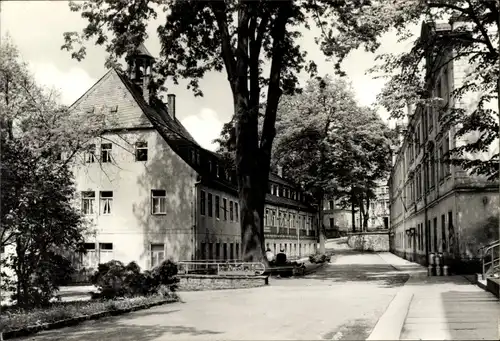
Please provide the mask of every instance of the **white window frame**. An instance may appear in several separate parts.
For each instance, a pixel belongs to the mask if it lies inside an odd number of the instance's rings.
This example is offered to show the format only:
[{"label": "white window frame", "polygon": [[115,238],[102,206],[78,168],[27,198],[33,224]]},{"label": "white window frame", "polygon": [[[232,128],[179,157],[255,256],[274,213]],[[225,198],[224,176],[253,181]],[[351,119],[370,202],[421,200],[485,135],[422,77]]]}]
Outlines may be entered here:
[{"label": "white window frame", "polygon": [[[82,195],[81,210],[84,215],[94,215],[95,213],[95,198],[96,194],[95,191],[82,191]],[[87,203],[87,208],[90,208],[90,211],[86,211],[85,207],[86,209],[85,203]]]},{"label": "white window frame", "polygon": [[[164,215],[167,213],[166,206],[166,190],[156,189],[152,190],[151,191],[151,214],[154,215]],[[162,202],[163,204],[163,210],[162,207]]]},{"label": "white window frame", "polygon": [[[110,215],[112,214],[113,200],[113,191],[100,191],[100,214],[103,215]],[[111,197],[106,196],[105,198],[102,193],[111,193]],[[106,207],[107,205],[107,209],[106,211]]]},{"label": "white window frame", "polygon": [[153,243],[151,244],[150,245],[150,253],[151,269],[159,265],[166,259],[165,256],[165,244],[163,243]]},{"label": "white window frame", "polygon": [[[113,260],[114,256],[114,250],[113,243],[99,243],[99,263],[105,263],[109,261]],[[105,245],[110,245],[111,247],[110,249],[106,249],[102,247]],[[110,258],[108,259],[104,259],[103,261],[103,254],[107,255],[108,256],[104,258]]]},{"label": "white window frame", "polygon": [[[148,143],[144,141],[137,141],[135,144],[135,161],[138,162],[144,162],[148,161]],[[139,152],[143,152],[141,151],[145,151],[145,160],[139,160]]]},{"label": "white window frame", "polygon": [[112,161],[112,143],[101,143],[101,161],[104,163],[111,163]]},{"label": "white window frame", "polygon": [[90,144],[85,153],[85,163],[95,163],[96,161],[96,145],[94,144]]}]

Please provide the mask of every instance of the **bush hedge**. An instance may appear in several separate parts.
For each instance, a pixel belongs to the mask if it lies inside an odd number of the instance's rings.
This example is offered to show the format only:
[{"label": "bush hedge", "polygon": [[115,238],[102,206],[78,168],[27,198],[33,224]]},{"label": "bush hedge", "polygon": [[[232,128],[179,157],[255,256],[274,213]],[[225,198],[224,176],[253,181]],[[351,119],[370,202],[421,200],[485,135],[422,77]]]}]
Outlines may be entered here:
[{"label": "bush hedge", "polygon": [[99,289],[98,293],[93,293],[92,298],[97,299],[113,299],[117,297],[123,297],[146,296],[159,293],[160,291],[167,292],[174,292],[177,288],[179,280],[177,276],[178,270],[177,265],[170,260],[166,260],[150,271],[141,272],[140,268],[135,262],[131,262],[126,266],[120,261],[113,260],[99,265],[97,270],[91,277],[91,283]]},{"label": "bush hedge", "polygon": [[38,308],[29,310],[25,310],[17,308],[2,308],[2,313],[0,317],[0,330],[5,333],[10,331],[23,329],[23,328],[45,324],[79,317],[88,316],[99,313],[126,309],[151,304],[162,302],[177,302],[179,298],[176,293],[171,292],[166,295],[154,295],[146,297],[135,297],[117,300],[97,301],[57,302],[45,308]]},{"label": "bush hedge", "polygon": [[331,258],[331,255],[329,254],[317,254],[313,255],[310,255],[309,257],[309,261],[312,263],[319,263],[330,262]]}]

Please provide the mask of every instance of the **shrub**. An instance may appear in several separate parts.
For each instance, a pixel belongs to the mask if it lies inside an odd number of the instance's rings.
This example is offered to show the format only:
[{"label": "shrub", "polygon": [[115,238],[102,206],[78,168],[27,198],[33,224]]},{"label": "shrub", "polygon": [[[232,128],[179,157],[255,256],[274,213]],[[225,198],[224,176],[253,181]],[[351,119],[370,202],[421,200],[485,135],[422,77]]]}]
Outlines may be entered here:
[{"label": "shrub", "polygon": [[310,255],[309,257],[309,261],[312,263],[323,263],[327,261],[330,262],[331,258],[331,256],[326,254],[316,254],[314,255]]},{"label": "shrub", "polygon": [[114,260],[103,264],[99,264],[97,272],[92,276],[91,281],[95,286],[99,288],[99,292],[93,294],[93,298],[110,299],[120,297],[145,296],[155,294],[159,292],[174,292],[177,288],[177,284],[179,280],[177,277],[178,269],[176,264],[170,260],[165,261],[151,271],[146,271],[142,272],[139,266],[134,261],[125,266],[119,261]]},{"label": "shrub", "polygon": [[177,277],[178,271],[178,267],[174,262],[170,260],[166,260],[160,264],[160,265],[153,269],[152,275],[155,280],[156,284],[159,286],[163,285],[168,287],[173,293],[178,287],[178,282],[181,280]]}]

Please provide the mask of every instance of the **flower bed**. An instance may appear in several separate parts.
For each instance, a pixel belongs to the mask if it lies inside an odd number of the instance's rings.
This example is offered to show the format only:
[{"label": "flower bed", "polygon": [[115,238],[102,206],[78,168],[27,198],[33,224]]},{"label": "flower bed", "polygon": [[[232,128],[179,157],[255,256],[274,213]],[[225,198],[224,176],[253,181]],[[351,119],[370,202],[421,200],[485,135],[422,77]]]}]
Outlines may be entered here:
[{"label": "flower bed", "polygon": [[155,295],[143,297],[136,297],[103,301],[99,300],[55,303],[46,308],[40,308],[29,310],[23,310],[12,307],[2,308],[0,316],[0,329],[3,333],[4,339],[32,334],[44,329],[53,329],[76,324],[87,319],[92,319],[129,312],[135,310],[148,308],[152,306],[179,301],[179,296],[173,292],[166,295]]}]

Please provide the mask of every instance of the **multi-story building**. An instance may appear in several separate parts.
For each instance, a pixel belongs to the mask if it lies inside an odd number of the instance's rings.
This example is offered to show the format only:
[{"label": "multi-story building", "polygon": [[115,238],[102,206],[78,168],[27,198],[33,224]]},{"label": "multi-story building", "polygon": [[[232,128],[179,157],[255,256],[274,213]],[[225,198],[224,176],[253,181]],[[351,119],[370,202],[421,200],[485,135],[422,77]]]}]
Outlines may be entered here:
[{"label": "multi-story building", "polygon": [[371,200],[369,210],[368,230],[373,230],[388,229],[389,227],[390,205],[389,188],[386,181],[379,181],[375,190],[375,198]]},{"label": "multi-story building", "polygon": [[[71,106],[71,110],[86,115],[105,113],[107,125],[105,132],[89,144],[85,154],[85,166],[75,162],[74,169],[77,189],[81,194],[81,209],[93,223],[96,234],[89,235],[85,245],[87,252],[83,257],[83,266],[93,268],[99,263],[114,259],[125,262],[136,261],[142,268],[151,268],[167,257],[175,260],[208,259],[237,259],[241,257],[241,235],[235,173],[225,168],[216,154],[200,147],[176,117],[175,95],[168,95],[168,106],[150,92],[149,80],[154,59],[142,45],[137,53],[127,59],[129,66],[127,74],[112,68],[79,99]],[[278,175],[271,174],[266,203],[265,239],[268,247],[274,250],[285,249],[289,256],[312,254],[316,248],[316,214],[301,191]]]},{"label": "multi-story building", "polygon": [[[486,228],[493,217],[497,217],[499,204],[498,183],[488,181],[483,177],[472,174],[443,161],[448,152],[467,138],[459,138],[455,136],[456,127],[444,125],[438,115],[438,111],[429,107],[419,106],[408,110],[407,126],[395,160],[389,181],[390,194],[391,248],[395,253],[408,259],[417,261],[422,264],[426,264],[430,253],[443,252],[446,262],[458,271],[465,261],[478,256],[479,247],[488,241]],[[459,58],[453,59],[454,51],[432,57],[440,60],[427,60],[427,63],[436,62],[441,66],[435,79],[428,79],[428,88],[434,96],[442,98],[447,106],[461,107],[467,110],[474,107],[474,95],[459,101],[451,95],[453,90],[459,87],[468,66],[468,61]],[[420,39],[425,40],[434,34],[447,34],[455,23],[445,24],[423,23]],[[482,157],[489,157],[493,152],[492,148]],[[481,155],[471,155],[471,157],[481,157]]]},{"label": "multi-story building", "polygon": [[[323,225],[325,228],[325,233],[327,238],[333,238],[346,235],[349,232],[353,230],[352,221],[352,210],[348,207],[344,207],[339,199],[335,198],[329,198],[323,201],[323,210],[322,215],[323,221]],[[359,218],[355,211],[355,217]]]},{"label": "multi-story building", "polygon": [[[335,237],[345,235],[350,232],[362,231],[363,218],[360,212],[359,208],[355,208],[354,213],[351,207],[344,206],[340,199],[330,198],[324,200],[323,209],[323,222],[327,237]],[[369,215],[367,231],[377,230],[389,228],[389,189],[385,181],[379,181],[374,191],[376,196],[370,203],[369,208]]]}]

